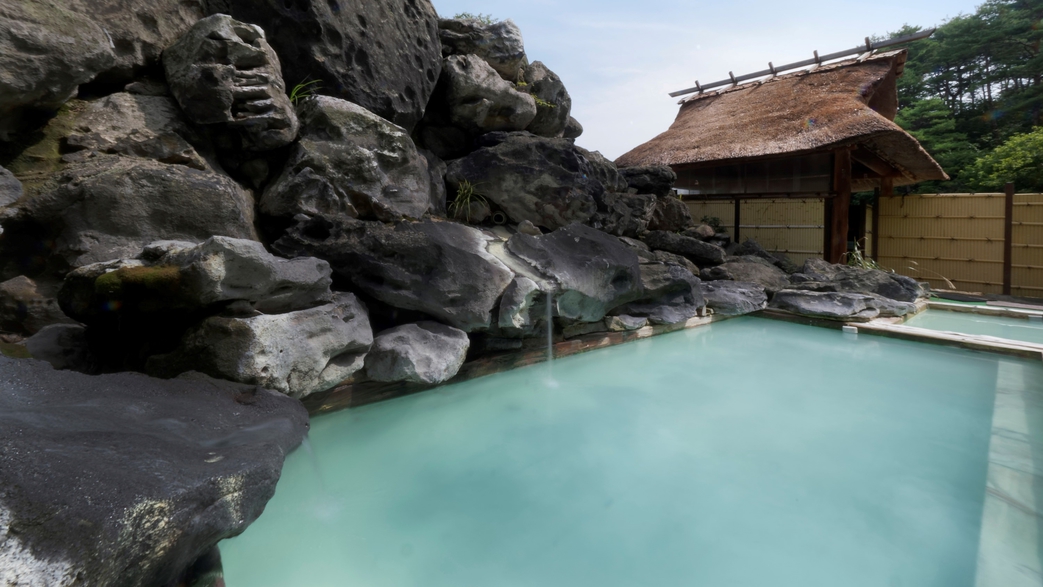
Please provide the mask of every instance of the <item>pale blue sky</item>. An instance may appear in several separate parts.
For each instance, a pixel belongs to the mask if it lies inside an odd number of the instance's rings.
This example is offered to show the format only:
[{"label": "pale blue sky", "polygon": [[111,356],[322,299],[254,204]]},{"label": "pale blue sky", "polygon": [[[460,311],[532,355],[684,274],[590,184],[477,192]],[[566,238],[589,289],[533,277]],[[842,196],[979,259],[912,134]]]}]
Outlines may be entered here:
[{"label": "pale blue sky", "polygon": [[577,142],[612,159],[667,129],[677,113],[677,99],[669,98],[668,92],[690,87],[696,79],[706,82],[726,78],[730,69],[737,75],[766,68],[769,61],[779,64],[810,58],[814,49],[826,54],[860,44],[866,36],[882,35],[906,25],[935,26],[949,17],[973,12],[981,0],[878,0],[874,2],[843,0],[696,2],[677,0],[574,0],[570,2],[551,0],[432,0],[440,15],[450,17],[460,12],[484,13],[514,20],[522,30],[529,59],[542,61],[561,77],[573,98],[573,115],[584,125],[585,133]]}]

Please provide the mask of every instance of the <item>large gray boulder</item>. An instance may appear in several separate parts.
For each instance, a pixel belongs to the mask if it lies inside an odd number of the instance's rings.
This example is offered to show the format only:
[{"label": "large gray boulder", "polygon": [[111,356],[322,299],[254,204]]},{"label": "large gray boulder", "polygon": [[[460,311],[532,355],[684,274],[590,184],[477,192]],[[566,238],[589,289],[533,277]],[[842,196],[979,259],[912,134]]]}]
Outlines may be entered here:
[{"label": "large gray boulder", "polygon": [[529,133],[500,134],[493,144],[481,148],[467,156],[450,163],[447,175],[447,184],[452,194],[464,181],[468,182],[490,201],[504,211],[515,224],[526,220],[551,230],[563,227],[575,222],[587,223],[597,211],[597,200],[605,191],[604,185],[596,179],[594,167],[581,150],[565,139],[553,139],[537,137]]},{"label": "large gray boulder", "polygon": [[488,64],[504,80],[513,83],[521,80],[524,69],[528,64],[521,32],[514,22],[509,20],[492,23],[485,23],[476,19],[439,19],[438,24],[443,56],[464,55],[475,55]]},{"label": "large gray boulder", "polygon": [[49,253],[57,256],[70,268],[114,259],[135,257],[146,244],[159,240],[177,240],[199,242],[216,235],[257,240],[254,218],[254,202],[251,194],[226,175],[143,159],[110,155],[99,155],[67,168],[57,179],[58,187],[20,204],[5,229],[10,225],[29,225],[24,230],[25,246],[30,247],[49,237],[51,245]]},{"label": "large gray boulder", "polygon": [[666,231],[652,230],[641,239],[654,250],[660,250],[684,256],[700,267],[720,265],[724,263],[726,254],[722,247],[693,238]]},{"label": "large gray boulder", "polygon": [[95,80],[111,83],[128,80],[142,69],[156,62],[164,49],[203,15],[200,2],[177,0],[34,0],[0,3],[0,140],[7,140],[10,132],[21,129],[26,118],[20,114],[25,110],[54,111],[75,94],[80,85]]},{"label": "large gray boulder", "polygon": [[767,294],[762,286],[754,283],[747,283],[735,281],[705,281],[700,284],[702,294],[708,308],[712,309],[715,314],[723,316],[734,316],[746,314],[762,310],[767,307]]},{"label": "large gray boulder", "polygon": [[535,236],[517,233],[506,242],[506,251],[512,256],[525,262],[550,284],[556,316],[582,322],[598,322],[612,309],[643,296],[641,271],[637,254],[618,239],[595,229],[579,224],[572,224],[545,235]]},{"label": "large gray boulder", "polygon": [[646,318],[653,324],[676,324],[697,316],[702,308],[706,305],[702,295],[700,280],[681,265],[657,263],[645,263],[640,266],[643,293],[640,300],[623,305],[613,310],[614,314]]},{"label": "large gray boulder", "polygon": [[24,341],[24,345],[32,358],[50,363],[55,369],[83,372],[89,372],[91,365],[85,326],[77,324],[53,324],[45,327],[35,334]]},{"label": "large gray boulder", "polygon": [[278,56],[266,40],[264,30],[257,26],[237,21],[225,14],[216,14],[199,21],[162,55],[168,86],[189,119],[198,124],[219,125],[239,134],[243,150],[266,151],[287,145],[296,138],[299,123],[287,93]]},{"label": "large gray boulder", "polygon": [[656,197],[649,194],[634,194],[610,192],[606,191],[597,200],[597,211],[591,221],[592,226],[616,236],[636,238],[645,233],[655,206]]},{"label": "large gray boulder", "polygon": [[563,136],[569,121],[572,105],[572,100],[561,79],[541,62],[537,61],[525,68],[523,76],[526,85],[522,89],[527,91],[537,98],[537,114],[526,130],[539,136],[555,138]]},{"label": "large gray boulder", "polygon": [[614,163],[606,158],[598,151],[589,151],[583,148],[577,147],[579,151],[587,160],[590,163],[594,178],[604,186],[607,191],[622,192],[627,192],[627,181],[618,171]]},{"label": "large gray boulder", "polygon": [[0,283],[0,331],[25,335],[33,335],[49,325],[73,323],[73,321],[64,314],[55,299],[42,294],[33,280],[24,276],[19,276]]},{"label": "large gray boulder", "polygon": [[724,280],[755,283],[761,286],[770,294],[790,287],[790,282],[787,274],[769,262],[756,257],[734,257],[724,264],[703,269],[700,275],[704,280],[711,281]]},{"label": "large gray boulder", "polygon": [[875,294],[898,301],[911,303],[925,295],[922,287],[912,278],[875,269],[864,269],[847,265],[831,264],[821,259],[813,258],[806,261],[800,273],[793,275],[792,280],[797,288],[818,291],[828,291],[854,293]]},{"label": "large gray boulder", "polygon": [[476,55],[455,55],[447,58],[443,64],[442,77],[445,88],[445,99],[449,120],[452,125],[474,136],[488,132],[524,130],[536,118],[537,110],[535,99],[532,95],[518,91],[512,83],[503,80],[494,69]]},{"label": "large gray boulder", "polygon": [[0,166],[0,208],[13,204],[19,200],[23,194],[23,188],[21,183],[11,172]]},{"label": "large gray boulder", "polygon": [[300,106],[301,140],[295,145],[283,172],[266,190],[259,204],[263,214],[289,219],[298,214],[319,215],[337,219],[360,217],[391,221],[403,218],[420,218],[431,208],[433,180],[427,159],[419,152],[406,131],[356,104],[335,98],[317,96],[306,99]]},{"label": "large gray boulder", "polygon": [[573,140],[581,136],[584,131],[583,126],[574,117],[570,116],[566,124],[566,126],[563,132],[563,138]]},{"label": "large gray boulder", "polygon": [[371,349],[365,359],[366,375],[373,380],[387,382],[404,381],[431,385],[443,383],[454,377],[464,363],[470,343],[468,336],[465,332],[436,322],[425,321],[399,326],[382,332],[375,338]]},{"label": "large gray boulder", "polygon": [[542,291],[537,283],[528,277],[517,276],[506,289],[500,302],[497,326],[500,334],[504,336],[522,338],[530,336],[534,333],[541,319],[545,321],[546,307],[546,296]]},{"label": "large gray boulder", "polygon": [[501,296],[514,277],[513,272],[487,250],[489,239],[476,229],[453,222],[427,221],[390,226],[380,223],[351,220],[336,222],[321,218],[302,219],[272,246],[276,251],[289,257],[314,256],[329,261],[335,273],[346,279],[353,288],[395,308],[419,311],[466,332],[488,329],[492,324],[494,311]]},{"label": "large gray boulder", "polygon": [[651,219],[649,223],[649,230],[672,232],[679,232],[696,225],[691,217],[689,208],[683,201],[676,197],[670,196],[659,196]]},{"label": "large gray boulder", "polygon": [[167,377],[191,370],[201,371],[212,376],[271,389],[299,398],[332,388],[363,368],[365,355],[373,341],[372,331],[366,310],[353,294],[339,293],[330,304],[310,309],[275,315],[261,315],[249,317],[219,316],[210,317],[188,331],[178,349],[169,354],[152,356],[145,367],[150,374]]},{"label": "large gray boulder", "polygon": [[438,17],[429,0],[387,0],[360,2],[334,0],[207,0],[209,14],[225,13],[240,21],[258,25],[268,33],[268,41],[279,55],[288,87],[312,81],[319,81],[310,88],[317,93],[349,100],[411,132],[422,116],[440,74],[442,58],[438,32]]},{"label": "large gray boulder", "polygon": [[865,322],[880,316],[880,311],[875,307],[866,303],[870,297],[862,294],[789,290],[782,290],[773,296],[770,304],[771,308],[776,309],[803,316],[849,322]]},{"label": "large gray boulder", "polygon": [[177,585],[183,572],[219,541],[242,533],[260,514],[275,491],[285,456],[300,444],[308,429],[308,415],[299,402],[264,389],[210,379],[199,375],[164,381],[133,373],[92,377],[68,371],[56,371],[43,361],[0,359],[0,491],[0,585],[68,587],[88,586]]},{"label": "large gray boulder", "polygon": [[638,167],[620,168],[619,172],[627,182],[629,188],[637,193],[648,194],[653,194],[660,197],[668,197],[677,178],[676,174],[669,166],[640,166]]},{"label": "large gray boulder", "polygon": [[176,101],[166,96],[151,96],[120,92],[90,103],[76,116],[71,131],[64,140],[65,150],[76,151],[85,150],[99,153],[116,154],[155,160],[162,163],[184,165],[201,170],[213,170],[209,160],[213,155],[213,150],[204,134],[186,122]]}]

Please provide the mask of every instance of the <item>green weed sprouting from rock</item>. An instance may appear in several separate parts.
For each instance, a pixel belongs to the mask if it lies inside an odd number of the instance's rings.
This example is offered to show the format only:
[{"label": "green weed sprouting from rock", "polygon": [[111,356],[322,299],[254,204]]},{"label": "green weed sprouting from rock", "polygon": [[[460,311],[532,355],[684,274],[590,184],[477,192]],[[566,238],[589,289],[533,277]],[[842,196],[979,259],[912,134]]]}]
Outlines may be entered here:
[{"label": "green weed sprouting from rock", "polygon": [[882,268],[874,259],[864,256],[863,252],[856,243],[854,251],[845,252],[846,261],[846,265],[868,270],[871,269],[882,270]]},{"label": "green weed sprouting from rock", "polygon": [[310,96],[314,95],[315,92],[321,89],[321,80],[305,80],[305,81],[293,87],[289,96],[291,102],[295,105],[297,105],[299,101]]},{"label": "green weed sprouting from rock", "polygon": [[723,226],[722,220],[718,217],[714,216],[707,216],[702,217],[700,222],[709,226],[713,228],[716,233],[725,233],[728,231]]},{"label": "green weed sprouting from rock", "polygon": [[475,20],[484,25],[490,25],[501,21],[489,15],[481,13],[475,14],[467,12],[462,12],[455,15],[453,18],[459,20]]},{"label": "green weed sprouting from rock", "polygon": [[466,222],[470,223],[471,219],[471,203],[480,203],[487,204],[487,199],[476,191],[476,185],[467,180],[462,180],[458,185],[456,194],[453,201],[449,207],[450,217],[459,219],[462,213]]},{"label": "green weed sprouting from rock", "polygon": [[537,106],[552,109],[557,107],[557,105],[542,99],[533,93],[531,94],[534,99]]}]

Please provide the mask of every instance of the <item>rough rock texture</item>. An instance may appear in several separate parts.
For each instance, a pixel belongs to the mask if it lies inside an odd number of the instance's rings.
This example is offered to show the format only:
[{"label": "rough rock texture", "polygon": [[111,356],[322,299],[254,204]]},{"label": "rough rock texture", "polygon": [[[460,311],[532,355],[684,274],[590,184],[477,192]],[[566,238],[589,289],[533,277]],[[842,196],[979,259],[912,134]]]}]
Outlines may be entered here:
[{"label": "rough rock texture", "polygon": [[18,201],[23,196],[23,190],[21,182],[7,169],[0,167],[0,208],[10,205]]},{"label": "rough rock texture", "polygon": [[545,235],[537,237],[517,233],[507,241],[506,250],[515,257],[524,261],[550,282],[554,289],[553,304],[556,316],[583,322],[595,322],[601,320],[613,308],[640,298],[643,293],[639,261],[635,252],[615,238],[595,229],[578,224],[573,224]]},{"label": "rough rock texture", "polygon": [[652,230],[642,238],[653,250],[660,250],[684,256],[700,267],[719,265],[725,262],[725,252],[721,247],[692,238],[683,236],[672,232]]},{"label": "rough rock texture", "polygon": [[500,133],[495,144],[483,147],[463,158],[450,163],[447,175],[447,184],[452,194],[464,180],[476,186],[480,193],[503,210],[513,222],[529,221],[538,226],[553,230],[575,222],[587,223],[597,211],[597,200],[605,191],[603,184],[595,178],[594,168],[580,150],[567,140],[537,137],[529,133]]},{"label": "rough rock texture", "polygon": [[624,315],[618,316],[605,317],[605,325],[608,331],[619,332],[637,330],[643,328],[648,325],[648,318],[636,317]]},{"label": "rough rock texture", "polygon": [[[514,279],[506,289],[500,302],[497,326],[501,333],[509,337],[513,336],[522,337],[531,335],[535,330],[538,321],[544,316],[537,304],[537,300],[546,300],[537,283],[527,277],[519,276]],[[545,310],[547,304],[543,301],[540,305]]]},{"label": "rough rock texture", "polygon": [[395,308],[420,311],[467,332],[490,328],[498,300],[514,277],[512,271],[487,251],[487,238],[480,231],[457,223],[429,221],[397,224],[393,227],[378,223],[351,220],[339,223],[316,218],[302,220],[273,245],[276,251],[287,256],[315,256],[329,261],[335,273],[347,279],[355,289]]},{"label": "rough rock texture", "polygon": [[570,116],[568,120],[563,134],[563,138],[568,139],[575,139],[579,137],[583,134],[583,127],[575,118]]},{"label": "rough rock texture", "polygon": [[163,54],[166,79],[172,93],[190,120],[198,124],[220,124],[240,134],[245,150],[264,151],[284,146],[295,140],[299,126],[283,80],[278,56],[266,40],[264,30],[254,25],[236,21],[227,15],[217,14],[199,21]]},{"label": "rough rock texture", "polygon": [[725,280],[755,283],[761,286],[770,294],[790,287],[789,277],[784,272],[768,262],[755,257],[738,257],[718,266],[703,269],[700,275],[704,280],[711,281]]},{"label": "rough rock texture", "polygon": [[907,302],[898,301],[884,296],[873,294],[869,294],[865,301],[867,308],[878,310],[880,316],[887,317],[901,317],[916,312],[916,304]]},{"label": "rough rock texture", "polygon": [[262,315],[244,318],[220,316],[211,317],[189,330],[178,349],[171,354],[154,356],[147,362],[147,372],[159,376],[170,376],[190,370],[197,370],[213,376],[276,390],[298,398],[329,389],[363,368],[365,354],[374,340],[366,310],[353,294],[339,293],[330,304],[311,309],[275,315]]},{"label": "rough rock texture", "polygon": [[36,283],[27,277],[19,276],[0,283],[0,331],[28,335],[35,334],[45,327],[54,324],[72,323],[73,321],[63,313],[55,299],[44,296],[38,291]]},{"label": "rough rock texture", "polygon": [[379,2],[348,2],[338,0],[207,0],[210,14],[225,13],[238,20],[258,25],[268,33],[268,41],[279,55],[288,88],[312,79],[321,82],[315,92],[351,101],[411,132],[422,116],[440,74],[442,58],[437,15],[429,0],[387,0]]},{"label": "rough rock texture", "polygon": [[129,79],[135,71],[158,60],[160,52],[203,15],[199,0],[160,0],[145,2],[138,0],[33,0],[22,2],[6,2],[0,5],[0,140],[6,140],[7,132],[21,127],[20,110],[55,110],[76,93],[78,86],[98,78],[108,82]]},{"label": "rough rock texture", "polygon": [[541,62],[537,61],[525,68],[523,75],[526,86],[521,89],[531,92],[534,97],[538,98],[536,116],[526,129],[536,135],[547,137],[562,137],[568,124],[572,105],[572,100],[560,78]]},{"label": "rough rock texture", "polygon": [[457,55],[446,58],[441,74],[446,87],[445,98],[451,124],[474,136],[487,132],[524,130],[535,119],[537,112],[536,102],[532,95],[516,90],[513,84],[503,80],[485,61],[474,55]]},{"label": "rough rock texture", "polygon": [[123,92],[111,95],[91,103],[76,118],[75,125],[65,141],[66,148],[71,151],[84,150],[110,154],[118,154],[154,160],[163,163],[184,165],[201,170],[211,170],[212,148],[205,136],[186,122],[176,102],[169,97],[137,95]]},{"label": "rough rock texture", "polygon": [[669,166],[642,166],[638,167],[620,168],[619,172],[627,182],[629,189],[642,194],[653,194],[660,197],[668,196],[677,178],[676,174]]},{"label": "rough rock texture", "polygon": [[430,180],[430,213],[437,216],[445,216],[447,212],[447,193],[445,181],[445,177],[449,166],[440,158],[432,152],[428,150],[420,150],[419,152],[427,161]]},{"label": "rough rock texture", "polygon": [[700,268],[687,258],[677,254],[664,251],[658,250],[652,252],[653,260],[663,263],[670,263],[683,266],[694,275],[700,275]]},{"label": "rough rock texture", "polygon": [[387,382],[404,381],[427,384],[440,384],[454,377],[465,361],[470,342],[466,332],[435,322],[426,321],[399,326],[383,332],[375,338],[371,349],[365,360],[366,374],[370,379]]},{"label": "rough rock texture", "polygon": [[681,232],[682,236],[687,236],[708,242],[716,236],[716,232],[713,227],[706,224],[698,224],[700,225],[686,229]]},{"label": "rough rock texture", "polygon": [[487,24],[475,19],[439,19],[438,24],[443,56],[462,55],[474,55],[482,59],[505,80],[512,83],[521,80],[524,69],[528,64],[521,32],[514,22],[510,20]]},{"label": "rough rock texture", "polygon": [[610,192],[605,192],[597,200],[598,209],[591,221],[592,226],[616,236],[622,236],[635,238],[646,232],[655,206],[655,196],[644,194],[633,194]]},{"label": "rough rock texture", "polygon": [[767,295],[763,287],[757,284],[734,281],[705,281],[700,284],[702,294],[708,308],[712,309],[716,315],[733,316],[746,314],[758,311],[767,307]]},{"label": "rough rock texture", "polygon": [[647,318],[652,324],[674,324],[685,321],[698,315],[700,309],[706,305],[700,289],[700,280],[682,266],[671,264],[647,263],[640,266],[643,293],[640,300],[626,304],[612,311],[616,314]]},{"label": "rough rock texture", "polygon": [[686,229],[694,225],[687,205],[678,198],[670,196],[657,197],[655,209],[649,224],[649,230],[672,232],[678,232]]},{"label": "rough rock texture", "polygon": [[68,266],[75,267],[108,260],[133,257],[147,244],[159,240],[178,240],[199,242],[215,235],[258,240],[254,224],[254,203],[251,194],[225,175],[138,158],[100,155],[70,167],[58,178],[59,188],[20,204],[14,223],[23,225],[25,234],[15,238],[27,240],[26,246],[33,246],[50,236],[51,254],[60,256]]},{"label": "rough rock texture", "polygon": [[336,218],[366,217],[389,221],[404,218],[421,218],[431,207],[433,182],[427,159],[418,151],[405,130],[350,102],[322,96],[305,99],[300,108],[301,136],[282,173],[266,190],[260,202],[261,211],[267,215],[289,218],[301,213]]},{"label": "rough rock texture", "polygon": [[90,371],[91,365],[85,327],[77,324],[53,324],[44,328],[24,341],[24,345],[34,359],[45,361],[49,363],[56,369],[77,371],[86,373]]},{"label": "rough rock texture", "polygon": [[220,540],[240,533],[258,517],[275,490],[285,455],[299,445],[307,430],[307,415],[300,403],[266,390],[197,376],[161,382],[135,373],[93,377],[67,371],[56,371],[43,361],[0,359],[0,487],[0,585],[66,587],[92,585],[175,585],[181,572]]},{"label": "rough rock texture", "polygon": [[787,290],[782,290],[773,296],[769,307],[805,316],[843,321],[865,322],[877,317],[880,313],[878,309],[869,306],[866,302],[870,297],[862,294]]},{"label": "rough rock texture", "polygon": [[[756,240],[747,238],[744,242],[735,249],[734,254],[737,256],[756,256],[771,263],[788,274],[792,274],[800,271],[801,267],[796,265],[787,257],[783,254],[774,254],[766,250]],[[707,225],[701,225],[699,228]]]},{"label": "rough rock texture", "polygon": [[607,191],[622,192],[627,192],[627,184],[626,180],[618,171],[614,163],[606,158],[598,151],[589,151],[583,148],[577,147],[579,151],[587,160],[590,163],[594,178],[604,186]]},{"label": "rough rock texture", "polygon": [[914,302],[925,293],[922,288],[913,278],[872,269],[865,269],[844,265],[833,265],[821,259],[812,258],[806,261],[800,273],[793,275],[792,280],[796,288],[808,290],[856,293],[869,293],[904,302]]}]

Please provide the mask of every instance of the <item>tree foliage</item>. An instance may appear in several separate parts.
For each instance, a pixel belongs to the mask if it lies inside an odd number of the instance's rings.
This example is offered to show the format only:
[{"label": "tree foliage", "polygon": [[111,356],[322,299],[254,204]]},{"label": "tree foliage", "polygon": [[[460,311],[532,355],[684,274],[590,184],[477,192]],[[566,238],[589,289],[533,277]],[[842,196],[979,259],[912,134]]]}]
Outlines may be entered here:
[{"label": "tree foliage", "polygon": [[[922,185],[921,190],[970,188],[967,172],[978,156],[984,157],[1014,136],[1030,132],[1043,122],[1043,25],[1043,0],[987,0],[973,14],[958,16],[942,24],[931,38],[909,44],[909,56],[903,77],[899,79],[900,112],[896,122],[911,132],[942,165],[954,180],[943,184]],[[891,36],[910,34],[922,28],[907,26]]]},{"label": "tree foliage", "polygon": [[1014,135],[990,153],[978,159],[965,170],[965,180],[970,187],[983,191],[998,191],[1008,182],[1013,182],[1020,191],[1043,192],[1043,127],[1039,127],[1031,132]]}]

